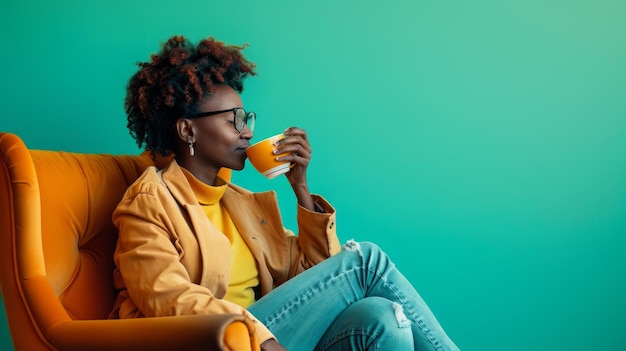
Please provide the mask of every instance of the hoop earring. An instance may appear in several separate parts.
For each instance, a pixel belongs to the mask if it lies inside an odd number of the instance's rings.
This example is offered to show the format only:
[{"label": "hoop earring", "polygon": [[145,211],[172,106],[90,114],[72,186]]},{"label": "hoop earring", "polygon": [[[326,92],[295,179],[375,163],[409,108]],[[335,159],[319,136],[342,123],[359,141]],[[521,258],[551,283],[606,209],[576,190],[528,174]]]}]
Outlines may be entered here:
[{"label": "hoop earring", "polygon": [[190,156],[194,157],[193,156],[195,155],[194,142],[190,141],[188,143],[189,148],[189,152]]}]

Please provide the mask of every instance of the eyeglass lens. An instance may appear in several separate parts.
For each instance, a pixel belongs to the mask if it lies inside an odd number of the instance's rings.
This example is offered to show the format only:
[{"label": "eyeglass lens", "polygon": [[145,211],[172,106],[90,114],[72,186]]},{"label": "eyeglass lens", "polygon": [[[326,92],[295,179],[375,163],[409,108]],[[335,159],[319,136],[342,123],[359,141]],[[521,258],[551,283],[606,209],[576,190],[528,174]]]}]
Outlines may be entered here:
[{"label": "eyeglass lens", "polygon": [[247,112],[243,109],[236,109],[235,112],[234,122],[236,130],[240,132],[242,131],[246,125],[250,131],[254,131],[255,123],[255,119],[256,117],[254,112]]}]

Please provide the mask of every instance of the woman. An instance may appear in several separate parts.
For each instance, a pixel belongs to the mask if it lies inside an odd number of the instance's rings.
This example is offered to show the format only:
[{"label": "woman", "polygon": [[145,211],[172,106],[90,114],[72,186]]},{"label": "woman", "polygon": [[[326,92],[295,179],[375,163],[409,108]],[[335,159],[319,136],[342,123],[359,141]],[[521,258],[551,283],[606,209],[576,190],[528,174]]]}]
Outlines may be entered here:
[{"label": "woman", "polygon": [[255,321],[262,350],[457,350],[413,287],[395,268],[386,255],[373,244],[350,241],[341,249],[335,230],[335,210],[323,197],[310,194],[306,178],[311,149],[305,130],[295,127],[288,128],[277,149],[290,155],[279,158],[294,165],[286,176],[298,200],[298,236],[282,226],[275,192],[253,193],[224,181],[217,173],[223,168],[242,170],[246,159],[245,150],[250,144],[256,115],[244,110],[240,95],[245,77],[255,74],[255,66],[244,58],[241,47],[229,46],[208,37],[195,46],[181,36],[174,36],[130,79],[125,106],[131,135],[154,156],[175,154],[170,163],[162,170],[151,167],[130,187],[114,212],[113,219],[120,232],[115,255],[115,287],[119,292],[112,318],[124,318],[208,313],[237,313],[246,315]]}]

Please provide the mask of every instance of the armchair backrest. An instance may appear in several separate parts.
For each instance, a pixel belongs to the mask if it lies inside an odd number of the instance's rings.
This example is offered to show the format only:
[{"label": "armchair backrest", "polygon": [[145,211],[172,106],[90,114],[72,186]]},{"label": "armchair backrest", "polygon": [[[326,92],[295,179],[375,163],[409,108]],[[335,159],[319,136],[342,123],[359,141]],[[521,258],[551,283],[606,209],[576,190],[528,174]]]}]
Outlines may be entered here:
[{"label": "armchair backrest", "polygon": [[[150,157],[132,156],[88,155],[62,152],[44,151],[31,151],[31,157],[37,177],[41,215],[41,230],[43,255],[45,266],[45,275],[71,319],[105,319],[111,310],[115,296],[112,286],[113,256],[117,234],[111,220],[112,213],[128,185],[134,181],[145,168],[152,164]],[[28,208],[36,207],[36,198],[33,201]],[[36,218],[29,218],[36,223]]]},{"label": "armchair backrest", "polygon": [[[155,163],[147,152],[139,156],[116,156],[104,154],[85,154],[57,151],[29,150],[18,136],[0,132],[0,281],[10,329],[16,349],[36,349],[47,343],[43,336],[48,328],[62,320],[106,319],[112,307],[116,295],[112,287],[113,255],[117,238],[117,233],[110,216],[126,189],[147,167]],[[157,160],[157,166],[162,167],[167,159]]]},{"label": "armchair backrest", "polygon": [[[43,315],[37,307],[59,311],[53,319],[106,319],[113,305],[115,293],[112,287],[113,255],[117,234],[111,220],[112,213],[128,185],[134,181],[147,166],[155,164],[149,155],[133,156],[116,156],[101,154],[84,154],[55,151],[28,150],[20,138],[11,134],[0,134],[0,244],[2,292],[14,344],[34,341],[51,320],[41,320],[55,315]],[[47,301],[41,297],[51,290],[57,299]]]}]

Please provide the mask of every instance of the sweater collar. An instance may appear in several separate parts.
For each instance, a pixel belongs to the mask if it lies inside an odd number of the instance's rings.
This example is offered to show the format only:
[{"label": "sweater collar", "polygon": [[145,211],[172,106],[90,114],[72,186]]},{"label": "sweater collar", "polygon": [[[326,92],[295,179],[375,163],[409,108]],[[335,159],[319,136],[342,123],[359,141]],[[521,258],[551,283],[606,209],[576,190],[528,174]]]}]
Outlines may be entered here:
[{"label": "sweater collar", "polygon": [[187,179],[200,205],[213,205],[219,202],[223,196],[227,188],[227,184],[225,181],[218,177],[216,181],[216,185],[212,186],[204,183],[199,180],[185,168],[181,167],[183,173]]}]

